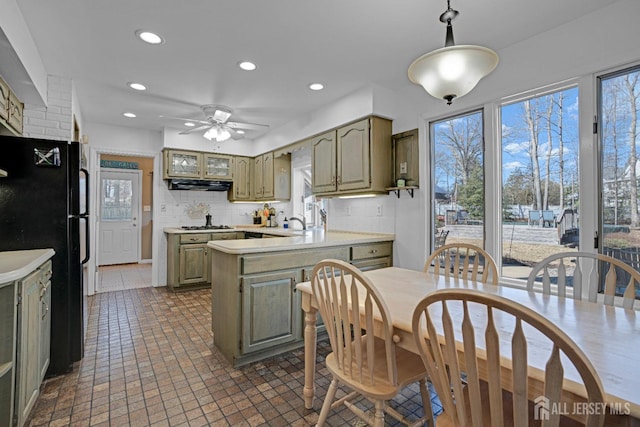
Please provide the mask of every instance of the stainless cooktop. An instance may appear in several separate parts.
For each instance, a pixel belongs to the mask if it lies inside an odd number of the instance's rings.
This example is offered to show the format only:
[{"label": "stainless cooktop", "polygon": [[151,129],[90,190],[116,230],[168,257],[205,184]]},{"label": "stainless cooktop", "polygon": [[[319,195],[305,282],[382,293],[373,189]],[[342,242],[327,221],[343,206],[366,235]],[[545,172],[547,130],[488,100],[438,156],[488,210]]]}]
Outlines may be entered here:
[{"label": "stainless cooktop", "polygon": [[202,226],[183,226],[180,228],[187,230],[205,230],[212,229],[216,230],[223,229],[233,229],[233,227],[226,225],[204,225]]}]

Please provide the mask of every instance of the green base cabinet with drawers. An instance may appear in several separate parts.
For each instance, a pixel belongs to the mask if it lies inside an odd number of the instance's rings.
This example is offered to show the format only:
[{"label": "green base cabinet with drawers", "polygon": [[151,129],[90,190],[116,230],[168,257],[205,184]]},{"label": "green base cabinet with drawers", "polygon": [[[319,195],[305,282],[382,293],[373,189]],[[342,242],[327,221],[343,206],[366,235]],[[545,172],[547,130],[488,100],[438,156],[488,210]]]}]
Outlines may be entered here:
[{"label": "green base cabinet with drawers", "polygon": [[192,289],[200,287],[208,287],[211,283],[211,262],[210,251],[206,243],[211,240],[233,240],[239,237],[237,232],[222,232],[220,233],[173,233],[167,234],[167,285],[173,290]]},{"label": "green base cabinet with drawers", "polygon": [[391,266],[392,260],[392,241],[385,242],[256,253],[232,254],[210,248],[212,259],[212,270],[217,272],[212,279],[212,328],[215,344],[234,367],[253,362],[303,346],[303,326],[304,318],[301,307],[301,298],[295,287],[300,282],[310,280],[313,267],[317,262],[327,258],[344,260],[370,269]]}]

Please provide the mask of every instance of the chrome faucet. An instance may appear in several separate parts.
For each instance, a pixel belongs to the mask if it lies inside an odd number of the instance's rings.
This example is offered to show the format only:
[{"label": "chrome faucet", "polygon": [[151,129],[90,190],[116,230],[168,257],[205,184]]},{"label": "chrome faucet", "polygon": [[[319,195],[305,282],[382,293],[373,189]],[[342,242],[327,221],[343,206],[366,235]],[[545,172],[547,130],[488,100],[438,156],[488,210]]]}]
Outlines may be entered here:
[{"label": "chrome faucet", "polygon": [[305,230],[307,229],[306,224],[306,219],[303,215],[301,219],[297,217],[291,216],[289,219],[289,221],[293,221],[294,220],[300,222],[302,226],[302,229]]}]

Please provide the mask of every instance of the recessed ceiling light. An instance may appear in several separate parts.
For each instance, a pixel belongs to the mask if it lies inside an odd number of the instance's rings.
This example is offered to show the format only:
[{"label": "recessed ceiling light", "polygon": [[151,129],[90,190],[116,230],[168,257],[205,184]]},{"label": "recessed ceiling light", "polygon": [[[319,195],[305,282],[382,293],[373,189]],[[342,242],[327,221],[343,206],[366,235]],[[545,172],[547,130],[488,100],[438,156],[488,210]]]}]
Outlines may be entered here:
[{"label": "recessed ceiling light", "polygon": [[136,116],[136,114],[130,112],[127,112],[123,113],[124,116],[130,118],[135,118]]},{"label": "recessed ceiling light", "polygon": [[165,41],[164,40],[161,36],[155,33],[149,31],[143,30],[137,30],[135,34],[138,37],[145,42],[149,44],[156,45],[161,44]]},{"label": "recessed ceiling light", "polygon": [[133,89],[139,91],[143,91],[147,89],[148,88],[144,85],[140,83],[139,83],[132,82],[128,83],[128,86]]},{"label": "recessed ceiling light", "polygon": [[195,125],[194,123],[190,122],[185,122],[184,125],[188,127],[194,127]]},{"label": "recessed ceiling light", "polygon": [[320,83],[312,83],[308,86],[310,90],[317,91],[322,90],[324,87],[324,85]]},{"label": "recessed ceiling light", "polygon": [[238,66],[242,69],[246,71],[252,71],[256,69],[258,67],[252,62],[247,61],[243,61],[238,63]]},{"label": "recessed ceiling light", "polygon": [[241,134],[245,134],[245,131],[243,130],[236,130],[236,133]]}]

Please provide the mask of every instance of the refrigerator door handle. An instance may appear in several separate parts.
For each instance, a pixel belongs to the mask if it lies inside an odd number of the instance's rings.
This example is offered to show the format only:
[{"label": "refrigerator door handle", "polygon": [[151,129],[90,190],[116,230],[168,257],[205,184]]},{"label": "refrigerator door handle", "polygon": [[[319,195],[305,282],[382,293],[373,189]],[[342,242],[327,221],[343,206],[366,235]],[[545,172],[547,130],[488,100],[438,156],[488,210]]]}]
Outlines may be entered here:
[{"label": "refrigerator door handle", "polygon": [[89,171],[84,168],[80,168],[80,172],[84,174],[85,178],[85,201],[84,212],[80,212],[80,215],[84,216],[88,216],[89,206],[89,187],[90,189],[89,180]]},{"label": "refrigerator door handle", "polygon": [[85,225],[85,257],[82,259],[81,264],[86,264],[90,258],[90,240],[89,223],[89,219],[88,215],[81,215],[80,218],[84,219]]}]

